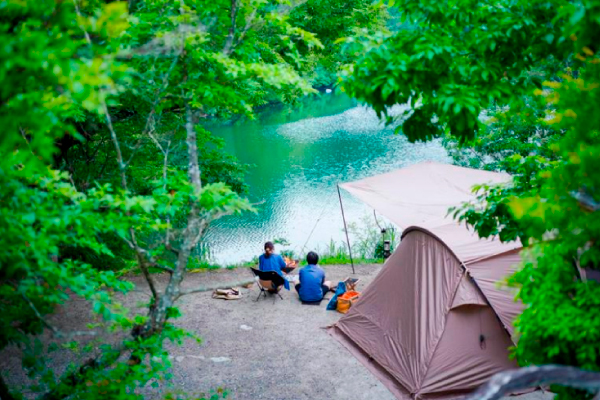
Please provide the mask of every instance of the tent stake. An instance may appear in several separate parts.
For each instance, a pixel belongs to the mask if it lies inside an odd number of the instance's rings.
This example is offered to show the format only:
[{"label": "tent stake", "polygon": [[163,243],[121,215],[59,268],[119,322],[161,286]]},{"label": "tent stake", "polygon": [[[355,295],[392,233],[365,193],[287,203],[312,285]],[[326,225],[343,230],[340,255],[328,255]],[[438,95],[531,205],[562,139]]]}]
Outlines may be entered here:
[{"label": "tent stake", "polygon": [[355,273],[355,269],[354,267],[352,253],[349,239],[347,227],[344,212],[342,200],[339,185],[337,185],[337,189],[338,193],[342,216],[344,225],[345,234],[346,236],[349,253],[352,269],[354,275]]}]

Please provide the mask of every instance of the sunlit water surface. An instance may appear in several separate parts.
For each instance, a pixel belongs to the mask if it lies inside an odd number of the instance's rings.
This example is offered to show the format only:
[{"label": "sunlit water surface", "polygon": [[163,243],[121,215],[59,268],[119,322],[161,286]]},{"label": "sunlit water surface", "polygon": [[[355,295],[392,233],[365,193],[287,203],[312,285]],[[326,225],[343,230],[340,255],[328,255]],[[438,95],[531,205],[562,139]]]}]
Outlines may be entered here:
[{"label": "sunlit water surface", "polygon": [[[258,213],[226,217],[214,223],[205,236],[204,243],[208,246],[212,260],[224,265],[249,260],[260,254],[265,241],[284,237],[290,244],[287,248],[303,254],[312,249],[324,248],[332,239],[337,242],[344,241],[343,224],[336,187],[338,183],[356,180],[427,160],[450,162],[446,152],[438,141],[412,144],[402,135],[394,134],[393,128],[384,126],[373,111],[340,94],[324,94],[318,98],[308,99],[299,107],[292,109],[280,107],[267,110],[254,121],[209,127],[213,133],[225,139],[226,149],[244,163],[253,164],[246,177],[249,188],[248,198],[257,205]],[[346,218],[349,223],[363,224],[374,216],[371,209],[342,190],[342,196]]]}]

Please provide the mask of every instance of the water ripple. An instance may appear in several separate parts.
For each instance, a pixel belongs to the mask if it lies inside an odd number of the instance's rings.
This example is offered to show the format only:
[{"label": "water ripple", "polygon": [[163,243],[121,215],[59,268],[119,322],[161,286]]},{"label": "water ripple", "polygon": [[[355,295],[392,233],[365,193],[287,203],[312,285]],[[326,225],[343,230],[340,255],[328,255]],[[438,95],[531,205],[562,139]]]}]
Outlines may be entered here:
[{"label": "water ripple", "polygon": [[[204,239],[215,261],[225,264],[248,260],[261,253],[263,243],[274,238],[286,238],[297,250],[305,243],[319,216],[323,214],[306,247],[315,248],[327,243],[332,239],[339,241],[344,239],[336,187],[339,182],[356,180],[426,160],[449,162],[448,156],[438,141],[412,144],[402,135],[395,135],[392,127],[385,127],[372,110],[361,106],[352,106],[349,102],[350,108],[333,115],[303,119],[293,122],[277,124],[264,124],[268,120],[282,120],[276,111],[259,121],[211,129],[226,140],[227,150],[237,156],[242,162],[254,164],[246,179],[250,187],[249,197],[252,202],[265,201],[259,207],[258,213],[227,217],[216,222],[209,230]],[[365,215],[373,215],[369,208],[346,193],[343,198],[347,221],[359,223]],[[332,95],[331,108],[341,108],[340,102],[349,100]],[[321,98],[320,105],[325,112],[328,108]],[[396,112],[403,112],[403,107],[397,107]]]}]

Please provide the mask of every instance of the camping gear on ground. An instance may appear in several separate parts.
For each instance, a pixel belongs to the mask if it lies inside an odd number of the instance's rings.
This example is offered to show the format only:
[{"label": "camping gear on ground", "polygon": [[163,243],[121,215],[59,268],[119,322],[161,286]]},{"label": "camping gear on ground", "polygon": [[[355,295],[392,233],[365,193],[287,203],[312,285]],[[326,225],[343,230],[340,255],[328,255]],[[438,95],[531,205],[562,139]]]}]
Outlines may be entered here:
[{"label": "camping gear on ground", "polygon": [[259,295],[255,301],[258,301],[263,294],[266,299],[267,294],[276,294],[283,300],[282,296],[279,293],[279,291],[286,281],[281,275],[274,271],[261,271],[254,268],[250,268],[255,276],[255,280],[260,290]]},{"label": "camping gear on ground", "polygon": [[238,288],[228,288],[226,289],[217,289],[213,291],[212,298],[219,299],[231,300],[235,300],[239,299],[243,296]]},{"label": "camping gear on ground", "polygon": [[352,305],[359,299],[360,293],[355,291],[347,291],[338,297],[337,302],[337,306],[336,308],[338,312],[345,314],[349,311]]},{"label": "camping gear on ground", "polygon": [[356,290],[356,286],[359,280],[359,278],[355,278],[347,277],[343,282],[346,288],[346,290],[351,291],[352,291]]},{"label": "camping gear on ground", "polygon": [[329,302],[326,308],[328,310],[335,310],[337,309],[337,305],[338,297],[344,293],[346,292],[346,286],[343,281],[340,281],[337,286],[335,293],[331,300]]},{"label": "camping gear on ground", "polygon": [[518,367],[516,360],[509,359],[509,348],[517,343],[512,322],[522,309],[522,304],[514,302],[514,292],[497,284],[514,271],[520,260],[521,243],[502,243],[496,239],[481,239],[464,225],[453,220],[447,208],[475,199],[471,189],[476,184],[497,184],[511,180],[508,175],[435,163],[423,163],[340,186],[373,207],[378,212],[403,229],[401,242],[371,284],[362,291],[360,299],[338,322],[328,328],[328,332],[342,344],[378,378],[398,399],[444,399],[460,397],[484,383],[495,373]]}]

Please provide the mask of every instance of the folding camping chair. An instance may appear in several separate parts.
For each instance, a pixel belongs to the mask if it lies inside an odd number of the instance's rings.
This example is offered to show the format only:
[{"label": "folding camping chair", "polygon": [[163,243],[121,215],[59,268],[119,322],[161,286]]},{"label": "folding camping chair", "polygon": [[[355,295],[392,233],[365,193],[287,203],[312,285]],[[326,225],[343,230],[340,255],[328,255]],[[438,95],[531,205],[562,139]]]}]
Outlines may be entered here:
[{"label": "folding camping chair", "polygon": [[255,301],[258,301],[263,294],[267,298],[267,293],[276,294],[283,300],[282,296],[279,294],[278,289],[284,285],[284,278],[275,271],[261,271],[254,268],[250,268],[255,276],[256,283],[260,290],[259,295]]}]

